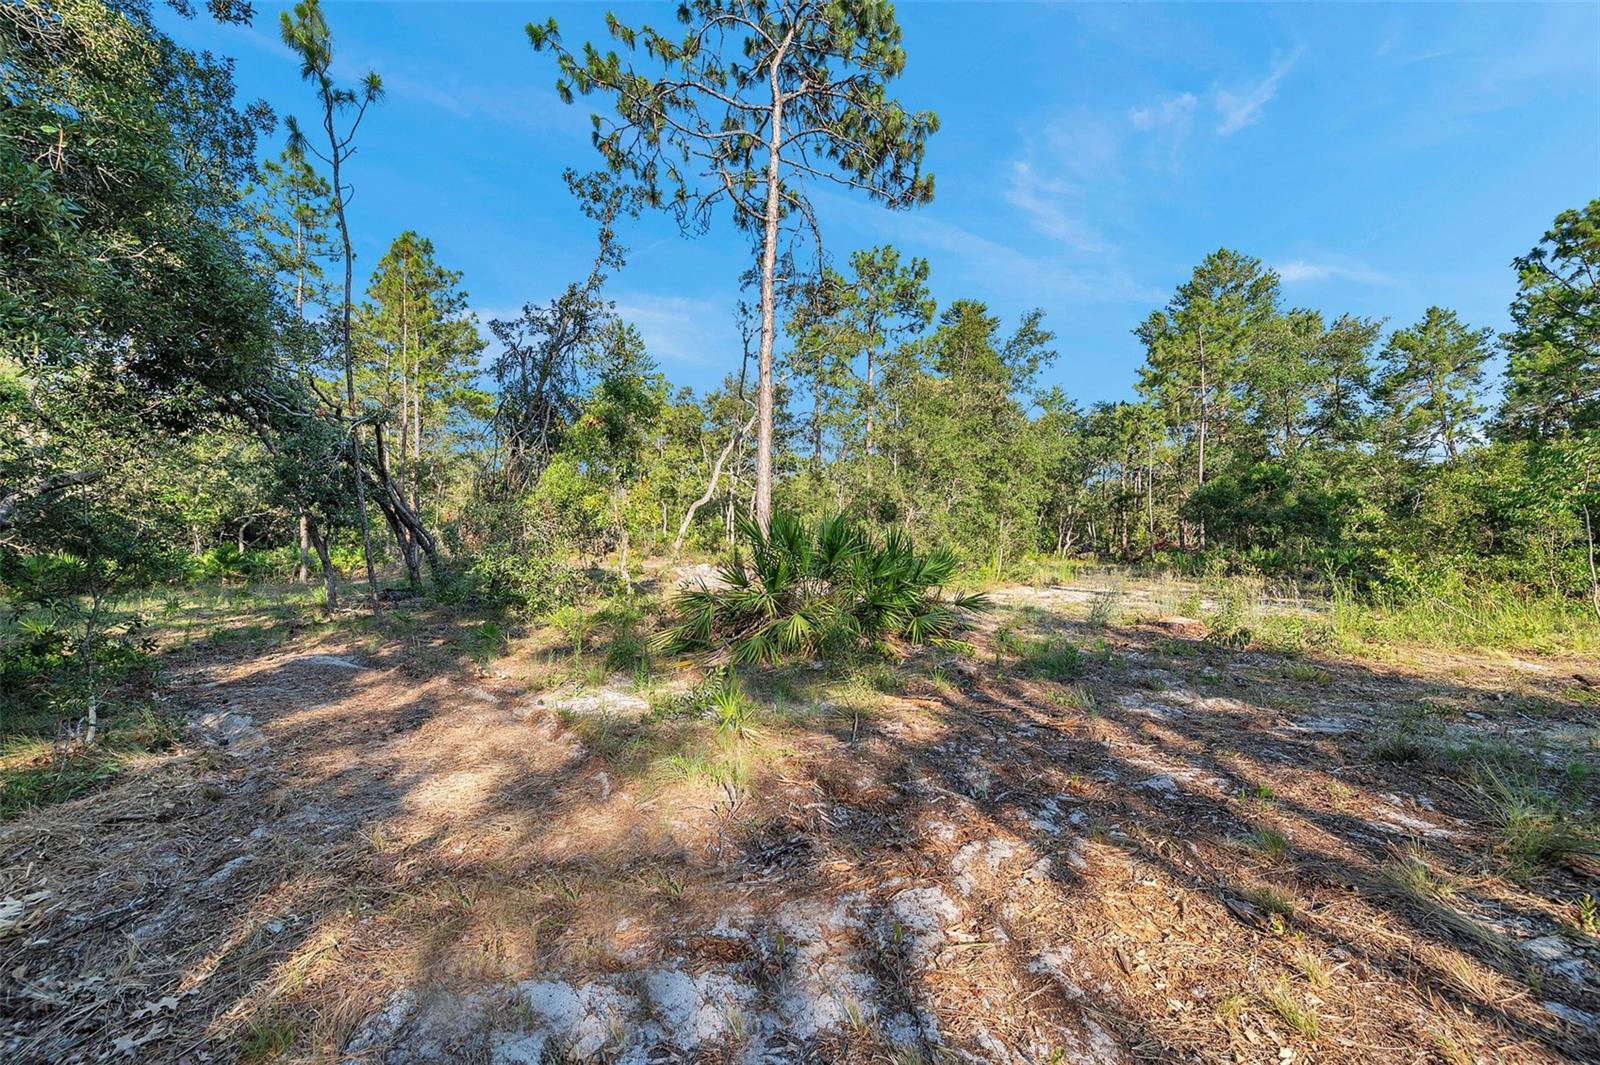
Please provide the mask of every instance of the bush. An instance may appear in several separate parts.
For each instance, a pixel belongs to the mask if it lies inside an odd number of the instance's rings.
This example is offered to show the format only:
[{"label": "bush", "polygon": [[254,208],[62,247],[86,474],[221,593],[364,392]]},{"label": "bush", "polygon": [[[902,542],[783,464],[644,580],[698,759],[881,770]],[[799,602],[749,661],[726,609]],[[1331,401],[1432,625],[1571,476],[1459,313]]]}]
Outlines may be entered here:
[{"label": "bush", "polygon": [[460,592],[465,597],[498,605],[512,605],[529,617],[540,617],[575,599],[579,584],[578,574],[563,559],[567,545],[553,522],[540,508],[521,499],[473,502],[458,526],[449,531],[455,548],[464,559]]},{"label": "bush", "polygon": [[893,638],[919,644],[945,642],[989,606],[982,595],[945,596],[941,590],[954,574],[956,561],[947,549],[920,555],[905,535],[892,530],[880,540],[841,515],[809,524],[793,515],[778,514],[764,533],[751,518],[741,519],[738,531],[742,547],[720,571],[722,587],[701,587],[681,592],[673,604],[679,621],[658,637],[661,647],[676,650],[725,649],[736,662],[773,662],[785,656],[837,657]]}]

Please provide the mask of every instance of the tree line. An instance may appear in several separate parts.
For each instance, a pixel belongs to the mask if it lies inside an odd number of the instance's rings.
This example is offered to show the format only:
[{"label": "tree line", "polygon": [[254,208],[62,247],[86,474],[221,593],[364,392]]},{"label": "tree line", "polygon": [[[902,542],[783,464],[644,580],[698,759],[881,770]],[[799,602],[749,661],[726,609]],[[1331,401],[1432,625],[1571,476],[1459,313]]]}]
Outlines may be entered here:
[{"label": "tree line", "polygon": [[[1,9],[0,208],[0,659],[26,670],[132,634],[106,632],[100,604],[128,588],[176,578],[273,576],[321,582],[329,609],[339,605],[341,575],[364,574],[367,607],[381,611],[383,568],[451,595],[512,599],[538,611],[572,594],[585,558],[630,581],[640,556],[720,548],[748,512],[764,530],[776,509],[809,515],[843,512],[995,570],[1035,552],[1333,577],[1365,584],[1471,578],[1600,608],[1594,540],[1600,502],[1600,200],[1562,213],[1508,273],[1513,328],[1499,337],[1438,306],[1406,325],[1286,305],[1275,272],[1238,250],[1216,251],[1134,330],[1145,354],[1132,399],[1084,406],[1046,382],[1058,353],[1043,310],[1006,323],[975,299],[937,305],[928,288],[935,265],[884,246],[830,256],[807,190],[826,182],[898,210],[932,199],[923,153],[939,122],[889,95],[907,59],[890,5],[865,1],[698,0],[681,8],[676,32],[608,22],[617,51],[567,47],[553,21],[528,27],[533,49],[555,54],[562,97],[604,102],[593,133],[601,170],[567,172],[575,206],[595,223],[594,253],[584,274],[506,321],[477,322],[457,272],[420,232],[398,233],[372,269],[358,271],[346,205],[362,174],[354,149],[384,86],[375,73],[347,85],[334,76],[334,36],[317,0],[302,0],[278,27],[308,86],[299,120],[280,123],[267,105],[237,102],[228,61],[183,49],[160,31],[145,0],[17,0]],[[620,229],[645,210],[667,210],[689,231],[730,220],[750,246],[749,302],[733,310],[744,343],[721,386],[701,396],[671,385],[604,292],[626,260]],[[211,18],[247,22],[248,4],[214,0]]]}]

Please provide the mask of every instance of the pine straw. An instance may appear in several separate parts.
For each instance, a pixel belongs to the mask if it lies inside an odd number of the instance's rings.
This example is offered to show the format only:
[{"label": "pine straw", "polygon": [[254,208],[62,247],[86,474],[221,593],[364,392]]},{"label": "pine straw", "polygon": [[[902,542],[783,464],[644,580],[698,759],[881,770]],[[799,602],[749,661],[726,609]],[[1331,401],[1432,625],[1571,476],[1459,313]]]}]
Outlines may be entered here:
[{"label": "pine straw", "polygon": [[[610,758],[553,715],[512,716],[530,695],[515,658],[496,679],[410,672],[402,647],[384,649],[363,673],[306,670],[305,655],[357,653],[337,640],[299,643],[255,660],[203,659],[182,664],[177,679],[191,701],[255,714],[273,745],[261,759],[235,760],[196,745],[147,761],[104,792],[32,814],[0,832],[0,895],[18,898],[49,890],[0,943],[0,970],[15,977],[0,1004],[10,1061],[93,1059],[129,1038],[139,1062],[288,1049],[290,1058],[332,1060],[359,1026],[402,988],[465,995],[548,973],[597,977],[670,961],[695,968],[742,966],[759,984],[780,969],[770,935],[739,946],[703,932],[731,913],[760,931],[787,900],[863,894],[879,910],[905,887],[939,887],[959,908],[927,968],[869,927],[851,935],[891,1009],[917,1006],[938,1015],[943,1044],[987,1060],[1085,1045],[1099,1028],[1137,1060],[1274,1060],[1280,1046],[1317,1061],[1410,1060],[1422,1045],[1447,1060],[1546,1062],[1583,1057],[1582,1035],[1544,1011],[1542,1000],[1582,1005],[1584,992],[1549,976],[1535,997],[1502,917],[1553,925],[1575,885],[1560,868],[1534,883],[1513,883],[1493,868],[1491,831],[1465,789],[1420,766],[1365,766],[1349,757],[1344,740],[1285,731],[1280,662],[1206,647],[1168,661],[1132,630],[1110,630],[1118,659],[1093,659],[1077,684],[1092,696],[1093,715],[1051,698],[1054,685],[984,663],[942,662],[940,674],[855,714],[792,712],[734,743],[695,723],[637,727]],[[1439,810],[1406,809],[1450,832],[1420,852],[1458,887],[1448,898],[1401,890],[1387,873],[1398,836],[1376,825],[1390,795],[1427,793]],[[1441,680],[1327,661],[1316,713],[1363,714]],[[1171,713],[1140,713],[1172,693],[1143,686],[1139,671],[1159,666],[1190,681],[1207,665],[1234,670],[1241,683]],[[830,1061],[883,1061],[891,1049],[867,1018],[817,1051]],[[697,742],[745,761],[738,783],[669,761]],[[1292,902],[1276,914],[1250,900],[1266,884]],[[1059,832],[1028,823],[1054,801]],[[994,867],[960,857],[1009,846]],[[1251,845],[1267,831],[1282,837],[1281,854]]]}]

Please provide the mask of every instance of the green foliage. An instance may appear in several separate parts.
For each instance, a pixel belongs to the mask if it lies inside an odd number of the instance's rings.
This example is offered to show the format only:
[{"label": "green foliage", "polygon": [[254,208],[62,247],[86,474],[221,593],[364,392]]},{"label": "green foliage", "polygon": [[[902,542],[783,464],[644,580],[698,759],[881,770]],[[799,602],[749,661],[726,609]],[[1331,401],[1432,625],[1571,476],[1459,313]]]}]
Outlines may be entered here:
[{"label": "green foliage", "polygon": [[527,617],[540,617],[577,598],[579,577],[563,556],[565,543],[559,527],[547,509],[530,500],[482,501],[472,505],[451,533],[462,560],[462,581],[457,593],[480,601],[513,606]]},{"label": "green foliage", "polygon": [[1391,435],[1394,448],[1401,456],[1418,457],[1438,453],[1455,460],[1465,442],[1472,437],[1483,409],[1477,402],[1492,329],[1471,330],[1460,322],[1454,311],[1432,306],[1415,326],[1394,331],[1382,352],[1383,370],[1374,393],[1385,417],[1384,433]]},{"label": "green foliage", "polygon": [[710,702],[718,730],[726,734],[741,737],[747,732],[755,706],[745,694],[734,671],[730,668],[721,674],[720,682],[712,692]]},{"label": "green foliage", "polygon": [[1600,430],[1600,199],[1591,200],[1582,208],[1560,212],[1538,246],[1515,261],[1520,289],[1510,309],[1515,328],[1505,339],[1508,356],[1506,397],[1498,420],[1501,431],[1516,437],[1547,439]]},{"label": "green foliage", "polygon": [[1538,653],[1594,653],[1600,650],[1600,624],[1585,606],[1562,597],[1536,593],[1508,582],[1470,581],[1460,573],[1397,569],[1389,580],[1361,597],[1340,585],[1333,603],[1332,628],[1336,638],[1348,643],[1384,646],[1408,644],[1531,651]]},{"label": "green foliage", "polygon": [[664,647],[687,649],[726,649],[737,662],[772,662],[788,656],[839,657],[893,637],[920,644],[948,640],[988,605],[982,595],[945,596],[941,589],[954,575],[957,561],[948,550],[919,554],[904,535],[894,531],[879,539],[841,515],[809,525],[789,514],[778,514],[766,533],[751,519],[740,520],[739,531],[747,555],[738,551],[719,573],[723,587],[682,591],[673,604],[679,620],[659,638]]},{"label": "green foliage", "polygon": [[1084,657],[1080,648],[1066,638],[1059,636],[1047,636],[1013,642],[1015,652],[1020,655],[1022,668],[1030,674],[1046,679],[1058,681],[1072,680],[1082,676],[1084,669]]},{"label": "green foliage", "polygon": [[102,742],[92,747],[70,741],[57,743],[26,733],[0,737],[0,823],[33,808],[65,801],[92,790],[115,778],[129,755],[170,750],[182,736],[182,723],[145,709],[126,712],[108,725]]}]

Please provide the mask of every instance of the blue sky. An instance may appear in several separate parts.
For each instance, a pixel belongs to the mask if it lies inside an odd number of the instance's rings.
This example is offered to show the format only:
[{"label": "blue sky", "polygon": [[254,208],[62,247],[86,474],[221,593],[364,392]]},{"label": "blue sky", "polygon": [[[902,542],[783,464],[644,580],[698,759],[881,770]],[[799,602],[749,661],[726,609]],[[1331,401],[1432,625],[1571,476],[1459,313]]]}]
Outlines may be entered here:
[{"label": "blue sky", "polygon": [[[827,191],[817,195],[831,255],[887,241],[930,260],[938,300],[978,297],[1010,323],[1029,306],[1044,307],[1062,357],[1046,378],[1083,402],[1128,397],[1143,353],[1129,331],[1210,251],[1226,245],[1259,257],[1282,272],[1287,303],[1411,323],[1432,303],[1456,308],[1470,324],[1504,328],[1515,281],[1509,260],[1532,246],[1557,212],[1600,194],[1600,5],[1079,5],[900,2],[909,66],[894,92],[910,108],[936,110],[943,124],[927,152],[937,191],[932,205],[901,213]],[[569,44],[603,39],[607,7],[629,23],[672,24],[672,4],[395,3],[327,1],[340,67],[352,77],[369,68],[381,73],[389,94],[364,127],[351,171],[358,280],[403,228],[433,239],[442,262],[464,272],[473,307],[486,319],[550,297],[587,267],[594,237],[561,183],[563,167],[595,167],[584,99],[569,108],[555,98],[553,59],[530,50],[522,26],[554,14]],[[653,215],[624,229],[631,260],[610,291],[674,382],[706,389],[739,363],[732,313],[749,246],[725,218],[704,237],[683,238],[669,218]],[[235,57],[241,97],[266,99],[278,113],[310,114],[311,94],[276,35],[279,5],[263,2],[251,29],[165,19],[179,41]]]}]

